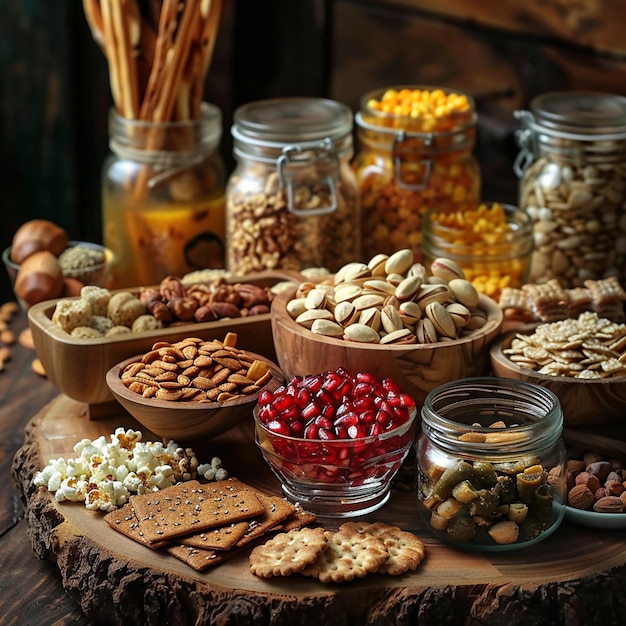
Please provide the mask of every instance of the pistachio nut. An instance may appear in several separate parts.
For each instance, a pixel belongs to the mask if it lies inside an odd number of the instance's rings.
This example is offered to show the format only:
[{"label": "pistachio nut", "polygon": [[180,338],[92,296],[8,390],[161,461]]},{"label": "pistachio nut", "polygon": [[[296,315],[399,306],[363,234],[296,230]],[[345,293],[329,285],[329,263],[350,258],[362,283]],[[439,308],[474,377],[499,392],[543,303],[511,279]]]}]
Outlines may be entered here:
[{"label": "pistachio nut", "polygon": [[344,328],[332,320],[324,319],[317,319],[312,322],[311,330],[313,333],[333,337],[342,337],[344,333]]},{"label": "pistachio nut", "polygon": [[381,327],[381,313],[379,309],[375,307],[371,307],[361,311],[357,323],[366,325],[370,327],[377,332],[379,332]]},{"label": "pistachio nut", "polygon": [[307,294],[305,298],[305,308],[310,310],[311,309],[321,309],[325,307],[327,300],[327,294],[323,289],[319,288],[315,288],[310,290]]},{"label": "pistachio nut", "polygon": [[475,286],[466,279],[457,278],[448,282],[448,286],[454,295],[457,301],[469,308],[477,307],[479,300],[479,294]]},{"label": "pistachio nut", "polygon": [[379,343],[380,337],[378,333],[370,327],[366,325],[358,323],[355,323],[344,329],[344,338],[347,340],[362,343]]},{"label": "pistachio nut", "polygon": [[422,283],[419,276],[410,276],[401,281],[397,286],[395,290],[395,296],[401,301],[411,300],[417,294],[421,287]]},{"label": "pistachio nut", "polygon": [[454,302],[447,305],[446,309],[452,318],[457,328],[462,328],[466,327],[470,320],[472,315],[469,309],[463,305],[457,302]]},{"label": "pistachio nut", "polygon": [[334,301],[338,304],[344,301],[351,301],[362,294],[363,290],[360,286],[352,284],[343,285],[336,287],[334,295]]},{"label": "pistachio nut", "polygon": [[411,249],[407,248],[396,251],[388,258],[385,265],[385,271],[387,275],[392,274],[405,274],[414,263],[414,255]]},{"label": "pistachio nut", "polygon": [[443,305],[438,302],[432,302],[425,307],[425,314],[432,323],[438,333],[447,337],[456,338],[457,334],[457,328],[451,316]]},{"label": "pistachio nut", "polygon": [[373,307],[382,307],[385,300],[385,296],[372,293],[365,293],[355,298],[352,302],[357,310],[362,310]]},{"label": "pistachio nut", "polygon": [[396,307],[389,305],[385,305],[380,312],[382,328],[388,333],[392,333],[405,327],[399,311]]},{"label": "pistachio nut", "polygon": [[429,318],[425,317],[418,320],[416,327],[416,332],[415,332],[418,343],[423,344],[437,343],[437,334],[434,326]]},{"label": "pistachio nut", "polygon": [[352,303],[348,301],[344,301],[337,304],[334,309],[334,315],[335,321],[344,327],[354,322],[358,318],[358,313]]},{"label": "pistachio nut", "polygon": [[307,310],[298,316],[295,321],[300,325],[306,328],[310,329],[314,321],[322,319],[325,320],[333,320],[333,316],[331,312],[325,309],[311,309]]},{"label": "pistachio nut", "polygon": [[409,329],[403,328],[404,329],[399,329],[385,335],[380,339],[380,344],[412,344],[417,343],[417,338]]},{"label": "pistachio nut", "polygon": [[367,265],[370,270],[372,277],[376,276],[377,277],[386,275],[385,266],[389,256],[385,254],[381,253],[371,258]]},{"label": "pistachio nut", "polygon": [[449,288],[446,284],[423,284],[413,299],[413,301],[419,305],[422,310],[431,302],[436,302],[443,303],[454,300],[453,296]]},{"label": "pistachio nut", "polygon": [[433,276],[440,278],[448,282],[451,280],[458,278],[466,278],[463,270],[455,261],[445,258],[436,258],[431,264],[431,272]]},{"label": "pistachio nut", "polygon": [[364,282],[363,287],[366,292],[380,293],[387,295],[393,295],[395,292],[395,286],[385,280],[377,279],[371,279]]},{"label": "pistachio nut", "polygon": [[299,315],[306,311],[304,304],[305,300],[304,298],[294,298],[287,302],[286,307],[287,312],[292,319],[296,319]]}]

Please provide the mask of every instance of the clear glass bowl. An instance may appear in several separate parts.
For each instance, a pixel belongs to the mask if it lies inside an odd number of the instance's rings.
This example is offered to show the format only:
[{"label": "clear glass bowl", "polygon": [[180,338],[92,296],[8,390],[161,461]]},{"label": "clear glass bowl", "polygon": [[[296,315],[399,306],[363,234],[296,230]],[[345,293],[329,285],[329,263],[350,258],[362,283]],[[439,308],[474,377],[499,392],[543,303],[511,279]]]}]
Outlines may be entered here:
[{"label": "clear glass bowl", "polygon": [[259,419],[259,405],[254,408],[255,430],[255,440],[269,466],[280,481],[284,495],[290,500],[301,504],[304,509],[320,517],[335,518],[347,518],[372,512],[383,506],[389,498],[391,481],[400,468],[414,442],[416,409],[412,410],[407,421],[395,429],[379,435],[353,439],[338,439],[334,440],[308,439],[282,435],[267,429]]}]

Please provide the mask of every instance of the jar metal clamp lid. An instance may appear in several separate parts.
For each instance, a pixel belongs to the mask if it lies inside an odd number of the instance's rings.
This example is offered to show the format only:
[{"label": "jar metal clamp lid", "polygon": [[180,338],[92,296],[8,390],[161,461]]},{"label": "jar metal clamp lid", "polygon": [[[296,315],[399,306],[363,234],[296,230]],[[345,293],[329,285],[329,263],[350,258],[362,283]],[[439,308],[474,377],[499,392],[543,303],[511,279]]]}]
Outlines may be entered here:
[{"label": "jar metal clamp lid", "polygon": [[592,157],[605,158],[617,152],[620,157],[626,157],[626,146],[622,143],[626,138],[626,97],[602,93],[586,92],[553,92],[538,96],[531,101],[530,111],[522,110],[515,111],[514,115],[520,122],[521,128],[515,132],[516,141],[520,149],[513,166],[516,176],[521,177],[543,148],[557,150],[567,156],[569,142],[594,142],[590,148]]},{"label": "jar metal clamp lid", "polygon": [[[231,131],[234,141],[234,156],[276,165],[280,184],[287,190],[288,210],[297,215],[312,216],[332,213],[338,208],[337,185],[340,175],[339,158],[352,155],[352,113],[348,107],[333,100],[316,98],[279,98],[249,103],[238,108],[235,112]],[[330,204],[312,209],[301,210],[295,207],[294,196],[294,183],[298,168],[310,164],[322,165],[330,171],[322,180],[328,186],[330,193]]]}]

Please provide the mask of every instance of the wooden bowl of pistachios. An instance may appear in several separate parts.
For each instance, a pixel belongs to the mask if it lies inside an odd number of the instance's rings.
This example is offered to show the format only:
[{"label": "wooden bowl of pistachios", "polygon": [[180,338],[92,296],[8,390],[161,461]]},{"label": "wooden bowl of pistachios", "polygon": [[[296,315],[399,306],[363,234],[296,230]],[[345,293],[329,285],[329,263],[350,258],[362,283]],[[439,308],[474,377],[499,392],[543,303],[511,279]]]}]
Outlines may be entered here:
[{"label": "wooden bowl of pistachios", "polygon": [[320,282],[304,282],[280,294],[274,299],[271,310],[271,327],[278,363],[286,379],[299,375],[315,374],[342,367],[353,373],[367,371],[380,378],[391,377],[421,406],[428,392],[440,384],[467,377],[488,375],[490,371],[490,345],[500,333],[503,317],[500,307],[490,298],[477,292],[463,276],[463,271],[452,261],[437,258],[428,269],[415,261],[411,250],[401,250],[393,255],[378,255],[366,263],[350,263]]}]

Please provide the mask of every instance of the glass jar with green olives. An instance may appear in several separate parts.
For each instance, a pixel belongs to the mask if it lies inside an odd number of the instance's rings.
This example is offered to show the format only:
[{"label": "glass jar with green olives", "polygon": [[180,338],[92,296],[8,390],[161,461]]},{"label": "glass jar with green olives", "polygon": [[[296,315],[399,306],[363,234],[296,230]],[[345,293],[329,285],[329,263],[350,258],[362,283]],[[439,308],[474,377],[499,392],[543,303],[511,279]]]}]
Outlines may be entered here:
[{"label": "glass jar with green olives", "polygon": [[422,433],[417,443],[418,481],[418,506],[424,522],[435,536],[458,547],[486,551],[509,550],[531,545],[546,538],[559,526],[565,513],[566,467],[565,449],[562,441],[563,415],[558,398],[549,389],[525,382],[494,377],[464,379],[440,385],[427,395],[422,410]]}]

